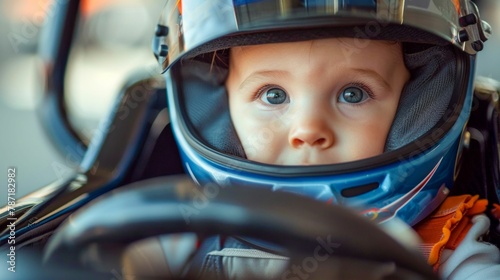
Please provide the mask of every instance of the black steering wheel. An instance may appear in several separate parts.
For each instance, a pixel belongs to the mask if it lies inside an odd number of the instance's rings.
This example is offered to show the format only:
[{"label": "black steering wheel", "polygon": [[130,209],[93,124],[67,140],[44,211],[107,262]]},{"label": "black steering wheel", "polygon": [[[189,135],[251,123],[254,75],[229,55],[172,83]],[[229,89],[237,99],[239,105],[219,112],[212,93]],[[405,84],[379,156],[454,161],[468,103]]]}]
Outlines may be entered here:
[{"label": "black steering wheel", "polygon": [[222,187],[216,185],[198,186],[186,176],[169,176],[138,182],[108,194],[81,209],[70,217],[57,231],[47,245],[44,255],[44,260],[47,265],[57,265],[67,267],[82,267],[86,254],[96,254],[95,246],[111,244],[116,248],[124,248],[133,241],[169,233],[193,232],[203,236],[218,234],[250,237],[271,242],[286,249],[290,258],[289,264],[296,264],[311,256],[318,245],[318,238],[336,244],[334,249],[328,251],[330,255],[327,261],[318,262],[316,273],[307,279],[331,279],[332,270],[347,267],[342,273],[334,272],[337,276],[342,275],[344,279],[365,278],[378,265],[393,267],[380,275],[376,275],[375,279],[438,279],[422,256],[397,242],[381,230],[378,226],[344,207],[324,204],[309,198],[290,193],[238,186]]}]

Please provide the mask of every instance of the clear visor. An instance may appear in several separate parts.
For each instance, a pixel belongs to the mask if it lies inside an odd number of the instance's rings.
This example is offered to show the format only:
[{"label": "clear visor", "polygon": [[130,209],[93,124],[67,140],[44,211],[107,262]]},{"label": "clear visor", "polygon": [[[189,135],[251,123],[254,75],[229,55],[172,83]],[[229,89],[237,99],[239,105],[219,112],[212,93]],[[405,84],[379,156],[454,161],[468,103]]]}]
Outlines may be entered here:
[{"label": "clear visor", "polygon": [[[362,160],[393,152],[412,143],[414,147],[406,149],[415,151],[430,148],[441,139],[455,122],[460,114],[468,87],[470,68],[463,64],[468,60],[451,46],[435,46],[389,41],[363,41],[363,47],[357,47],[355,38],[336,38],[234,47],[229,51],[227,66],[216,64],[213,60],[187,59],[173,67],[171,73],[177,92],[171,93],[178,104],[174,107],[183,122],[185,138],[195,140],[191,144],[200,148],[198,152],[209,151],[261,163],[281,166],[328,165]],[[221,59],[214,53],[214,60]]]}]

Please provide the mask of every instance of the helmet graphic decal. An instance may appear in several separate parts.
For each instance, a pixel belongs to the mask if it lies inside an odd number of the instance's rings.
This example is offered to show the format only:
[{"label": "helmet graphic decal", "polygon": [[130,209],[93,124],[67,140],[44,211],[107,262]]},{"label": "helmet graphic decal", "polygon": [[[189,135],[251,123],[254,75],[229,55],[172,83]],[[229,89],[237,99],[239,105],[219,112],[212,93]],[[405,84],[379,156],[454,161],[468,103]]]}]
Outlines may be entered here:
[{"label": "helmet graphic decal", "polygon": [[409,192],[393,202],[384,207],[378,209],[374,208],[367,210],[362,212],[363,215],[370,218],[370,220],[375,221],[378,223],[381,223],[393,218],[397,213],[401,209],[426,186],[438,168],[441,163],[442,157],[435,166],[423,180]]}]

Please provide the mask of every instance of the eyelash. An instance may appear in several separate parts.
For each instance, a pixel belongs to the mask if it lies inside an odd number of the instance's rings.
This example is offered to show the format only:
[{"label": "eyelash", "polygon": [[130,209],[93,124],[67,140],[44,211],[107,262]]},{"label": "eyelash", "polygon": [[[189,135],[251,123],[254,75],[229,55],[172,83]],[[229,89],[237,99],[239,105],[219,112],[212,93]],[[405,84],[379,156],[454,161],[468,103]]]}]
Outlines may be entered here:
[{"label": "eyelash", "polygon": [[[370,88],[365,83],[358,81],[350,83],[342,88],[337,97],[337,101],[344,90],[350,87],[358,87],[360,88],[367,93],[368,97],[372,100],[376,100],[376,96]],[[353,106],[361,106],[365,104],[367,102],[363,102],[361,103],[351,103],[348,105]]]},{"label": "eyelash", "polygon": [[275,87],[280,88],[282,89],[283,88],[276,85],[268,84],[266,84],[258,89],[253,96],[252,99],[254,101],[260,98],[265,91],[271,88]]},{"label": "eyelash", "polygon": [[[338,94],[337,96],[337,100],[344,89],[354,86],[354,87],[358,87],[365,91],[372,100],[376,99],[375,95],[372,91],[365,83],[358,81],[350,83],[348,85],[344,86]],[[284,90],[282,87],[275,85],[270,84],[266,84],[258,89],[252,97],[253,102],[254,101],[260,98],[265,91],[271,88],[275,87],[280,88]],[[363,105],[364,102],[360,104],[356,103],[357,104],[350,104],[353,106],[359,106]]]}]

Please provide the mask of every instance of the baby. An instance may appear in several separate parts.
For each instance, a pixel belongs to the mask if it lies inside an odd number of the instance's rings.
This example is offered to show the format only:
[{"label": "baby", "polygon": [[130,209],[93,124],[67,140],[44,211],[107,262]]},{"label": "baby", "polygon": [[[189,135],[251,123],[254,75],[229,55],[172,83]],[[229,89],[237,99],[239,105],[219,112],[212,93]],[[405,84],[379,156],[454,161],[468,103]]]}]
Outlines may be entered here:
[{"label": "baby", "polygon": [[[486,203],[473,191],[455,192],[463,148],[467,143],[467,125],[472,105],[475,56],[487,38],[488,25],[481,21],[473,2],[464,0],[444,1],[431,0],[399,1],[285,1],[265,0],[209,1],[167,1],[157,33],[155,49],[166,74],[171,124],[186,172],[197,184],[242,185],[296,193],[311,197],[322,203],[334,203],[357,209],[371,219],[382,224],[397,218],[413,228],[422,240],[420,249],[430,265],[444,278],[457,279],[498,277],[500,273],[500,252],[496,247],[481,241],[488,233],[490,221],[486,215]],[[270,254],[265,246],[230,238],[201,242],[219,246],[209,252],[198,251],[203,260],[203,267],[231,278],[236,275],[252,277],[263,271],[273,275],[272,268],[283,267],[283,259]],[[238,255],[229,255],[226,249],[237,249]]]}]

